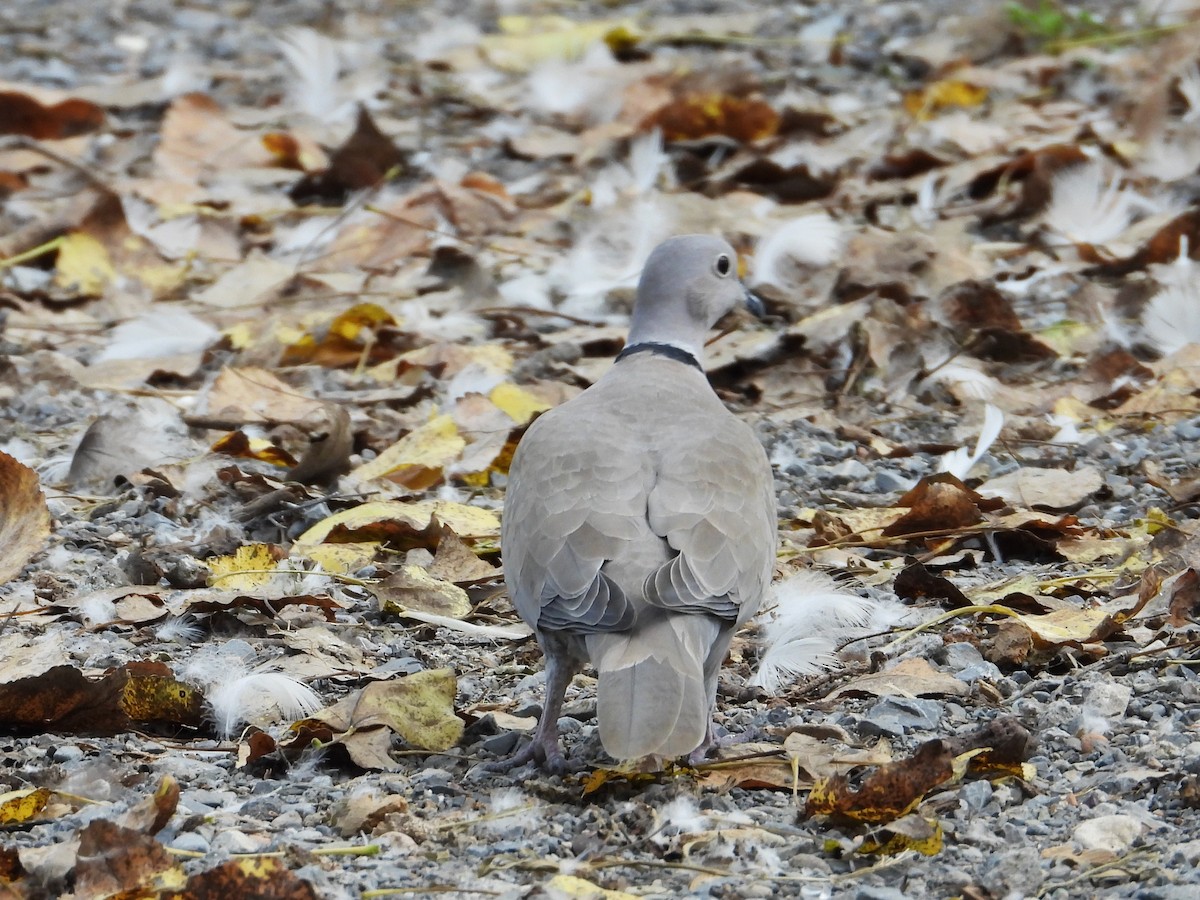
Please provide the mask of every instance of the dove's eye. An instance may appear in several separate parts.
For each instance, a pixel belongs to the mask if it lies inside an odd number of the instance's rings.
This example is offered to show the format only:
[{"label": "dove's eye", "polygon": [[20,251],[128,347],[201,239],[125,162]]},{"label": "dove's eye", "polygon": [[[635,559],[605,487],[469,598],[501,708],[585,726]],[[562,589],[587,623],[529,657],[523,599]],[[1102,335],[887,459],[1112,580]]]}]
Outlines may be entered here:
[{"label": "dove's eye", "polygon": [[725,277],[729,275],[732,269],[732,264],[729,256],[725,254],[720,254],[715,261],[715,272],[721,277]]}]

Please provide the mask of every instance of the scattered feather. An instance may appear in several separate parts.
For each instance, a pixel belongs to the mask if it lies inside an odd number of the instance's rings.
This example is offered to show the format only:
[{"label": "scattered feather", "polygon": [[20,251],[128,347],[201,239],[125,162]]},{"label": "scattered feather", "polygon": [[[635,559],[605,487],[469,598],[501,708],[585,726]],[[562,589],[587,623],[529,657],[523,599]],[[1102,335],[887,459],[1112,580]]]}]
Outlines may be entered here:
[{"label": "scattered feather", "polygon": [[1179,76],[1178,89],[1190,109],[1183,116],[1183,121],[1200,121],[1200,64],[1194,63]]},{"label": "scattered feather", "polygon": [[339,83],[342,68],[339,47],[335,40],[310,28],[298,27],[286,29],[276,43],[293,73],[289,82],[288,97],[293,107],[318,120],[338,119],[345,116],[348,101]]},{"label": "scattered feather", "polygon": [[804,279],[804,268],[819,268],[831,265],[837,258],[844,244],[843,228],[834,220],[823,212],[797,218],[762,238],[758,243],[753,257],[755,282],[785,286]]},{"label": "scattered feather", "polygon": [[174,616],[169,618],[155,629],[155,637],[160,641],[167,643],[176,643],[187,645],[199,642],[204,635],[204,631],[191,616]]},{"label": "scattered feather", "polygon": [[662,847],[680,834],[692,834],[709,830],[709,819],[700,811],[696,802],[692,797],[681,795],[658,808],[655,815],[656,823],[649,837],[655,843]]},{"label": "scattered feather", "polygon": [[1139,162],[1139,170],[1163,182],[1170,183],[1195,174],[1200,167],[1200,135],[1193,131],[1176,135],[1170,138],[1161,137],[1150,142],[1146,147]]},{"label": "scattered feather", "polygon": [[202,351],[216,341],[221,333],[211,325],[181,309],[152,309],[114,328],[108,346],[98,355],[96,362],[135,359],[152,359]]},{"label": "scattered feather", "polygon": [[925,381],[944,384],[957,396],[978,401],[989,401],[996,396],[1000,386],[996,380],[977,367],[965,361],[954,361],[941,367]]},{"label": "scattered feather", "polygon": [[812,674],[837,665],[837,648],[854,637],[869,634],[888,627],[901,616],[893,606],[861,597],[841,587],[831,576],[817,570],[803,570],[774,585],[771,600],[761,615],[763,620],[759,667],[749,683],[775,694],[786,681],[800,676]]},{"label": "scattered feather", "polygon": [[998,437],[1004,425],[1004,416],[1000,409],[990,403],[985,406],[983,423],[973,451],[969,453],[965,447],[961,447],[944,455],[941,460],[938,471],[951,474],[961,480],[966,478],[972,467],[981,459]]},{"label": "scattered feather", "polygon": [[116,606],[112,600],[102,596],[92,595],[83,599],[76,607],[76,611],[85,627],[93,628],[113,622],[116,617]]},{"label": "scattered feather", "polygon": [[196,652],[183,669],[184,680],[202,684],[214,723],[219,732],[226,737],[232,736],[242,723],[258,724],[281,720],[293,720],[312,713],[322,706],[321,698],[307,686],[280,672],[272,671],[271,663],[259,661],[255,652],[245,641],[231,640],[222,645],[205,646]]},{"label": "scattered feather", "polygon": [[1192,343],[1200,344],[1200,283],[1193,281],[1166,285],[1151,298],[1143,311],[1141,325],[1144,336],[1163,355],[1171,354]]},{"label": "scattered feather", "polygon": [[1118,176],[1109,176],[1101,163],[1094,162],[1068,167],[1054,177],[1051,184],[1051,198],[1044,217],[1045,224],[1062,243],[1081,243],[1103,245],[1119,237],[1130,225],[1143,200],[1132,190],[1119,187]]}]

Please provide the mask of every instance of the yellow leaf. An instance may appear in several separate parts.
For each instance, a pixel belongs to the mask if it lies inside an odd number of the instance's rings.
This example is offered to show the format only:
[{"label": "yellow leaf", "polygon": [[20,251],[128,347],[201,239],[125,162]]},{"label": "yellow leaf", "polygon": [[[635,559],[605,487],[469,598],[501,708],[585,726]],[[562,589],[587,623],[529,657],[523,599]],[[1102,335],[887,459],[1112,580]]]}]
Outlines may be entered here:
[{"label": "yellow leaf", "polygon": [[384,477],[416,489],[428,487],[440,480],[442,469],[457,458],[466,445],[450,415],[439,414],[386,449],[377,457],[354,470],[353,475],[363,481]]},{"label": "yellow leaf", "polygon": [[293,551],[308,554],[312,546],[318,545],[334,535],[342,541],[389,541],[400,545],[427,546],[423,538],[434,518],[463,538],[484,538],[498,535],[500,526],[499,518],[493,511],[448,501],[425,500],[413,502],[397,501],[374,501],[337,513],[319,522],[298,538]]},{"label": "yellow leaf", "polygon": [[373,561],[380,545],[377,541],[322,544],[303,548],[303,556],[321,566],[324,571],[334,574],[349,575],[361,569]]},{"label": "yellow leaf", "polygon": [[95,296],[101,295],[106,287],[116,278],[116,272],[106,249],[98,240],[87,234],[75,232],[66,236],[60,244],[56,265],[56,283],[84,295]]},{"label": "yellow leaf", "polygon": [[229,327],[222,332],[233,350],[243,350],[253,345],[256,332],[254,327],[249,323],[240,323]]},{"label": "yellow leaf", "polygon": [[0,824],[5,825],[25,823],[37,816],[45,807],[52,793],[49,789],[43,788],[26,789],[0,794]]},{"label": "yellow leaf", "polygon": [[444,751],[455,745],[462,736],[464,724],[453,711],[456,692],[456,679],[453,671],[447,668],[420,672],[387,682],[377,682],[365,689],[354,713],[356,721],[382,721],[412,746],[423,750]]},{"label": "yellow leaf", "polygon": [[920,91],[908,92],[903,99],[903,104],[906,111],[915,118],[922,120],[928,119],[936,112],[949,107],[974,107],[982,103],[987,97],[987,89],[967,82],[950,79],[937,82]]},{"label": "yellow leaf", "polygon": [[[570,60],[581,58],[592,44],[605,39],[607,34],[626,24],[617,20],[578,22],[561,16],[549,15],[511,15],[498,18],[500,34],[485,36],[480,43],[480,50],[491,63],[499,68],[516,72],[527,71],[540,63],[553,59]],[[631,32],[635,26],[629,25]]]},{"label": "yellow leaf", "polygon": [[555,900],[605,900],[640,900],[638,895],[622,891],[605,889],[586,880],[572,875],[558,874],[543,886],[543,892]]},{"label": "yellow leaf", "polygon": [[348,341],[360,342],[364,330],[372,333],[382,324],[395,324],[395,320],[389,312],[379,305],[372,303],[359,303],[341,313],[330,323],[329,332]]},{"label": "yellow leaf", "polygon": [[267,544],[252,544],[240,547],[233,555],[209,558],[206,562],[212,574],[209,579],[210,584],[230,591],[253,591],[266,585],[275,577],[277,564],[280,558],[278,548]]},{"label": "yellow leaf", "polygon": [[524,424],[531,420],[535,414],[552,408],[549,404],[522,388],[509,382],[504,382],[494,387],[490,394],[489,398],[494,405],[500,409],[518,424]]},{"label": "yellow leaf", "polygon": [[456,585],[432,575],[426,569],[416,565],[406,565],[373,588],[383,611],[403,617],[406,612],[413,611],[463,620],[471,612],[472,608],[467,592]]}]

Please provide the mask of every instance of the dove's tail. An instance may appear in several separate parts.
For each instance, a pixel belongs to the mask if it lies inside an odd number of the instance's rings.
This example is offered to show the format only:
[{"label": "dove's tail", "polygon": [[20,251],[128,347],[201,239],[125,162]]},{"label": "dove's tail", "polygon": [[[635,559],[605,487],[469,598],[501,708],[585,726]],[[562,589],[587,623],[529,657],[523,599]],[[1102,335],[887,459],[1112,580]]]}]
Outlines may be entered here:
[{"label": "dove's tail", "polygon": [[588,653],[598,671],[598,719],[601,740],[606,751],[616,759],[627,760],[654,755],[670,758],[691,753],[705,741],[710,723],[720,658],[712,665],[711,655],[715,647],[722,658],[728,642],[721,640],[721,622],[711,616],[657,612],[643,616],[630,632],[587,635]]}]

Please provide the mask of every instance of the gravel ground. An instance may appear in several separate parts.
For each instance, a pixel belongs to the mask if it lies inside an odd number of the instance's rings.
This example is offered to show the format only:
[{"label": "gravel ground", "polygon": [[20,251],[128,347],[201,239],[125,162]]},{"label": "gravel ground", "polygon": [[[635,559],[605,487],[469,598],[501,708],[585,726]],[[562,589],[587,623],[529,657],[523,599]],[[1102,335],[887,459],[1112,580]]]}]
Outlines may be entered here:
[{"label": "gravel ground", "polygon": [[[182,785],[179,811],[158,837],[165,845],[196,854],[185,865],[198,872],[234,854],[286,850],[289,868],[324,897],[355,897],[393,887],[400,896],[585,897],[554,877],[575,874],[603,888],[647,897],[1066,898],[1098,896],[1160,899],[1200,897],[1200,680],[1188,651],[1136,655],[1151,633],[1111,641],[1100,659],[1067,649],[1038,664],[998,666],[984,657],[975,619],[947,623],[875,655],[863,654],[830,676],[803,681],[772,697],[746,687],[755,650],[747,643],[723,676],[717,721],[731,733],[777,743],[795,729],[834,727],[861,748],[886,738],[899,758],[929,739],[962,734],[1004,713],[1016,717],[1035,738],[1032,779],[965,780],[929,795],[922,809],[942,822],[944,846],[937,855],[856,856],[863,829],[808,818],[790,790],[702,787],[686,773],[632,784],[617,781],[585,797],[579,774],[551,776],[529,769],[496,775],[483,764],[512,752],[520,738],[484,710],[536,717],[542,693],[540,653],[532,642],[490,641],[431,626],[402,627],[380,615],[349,587],[337,596],[352,609],[334,627],[375,662],[375,675],[449,666],[459,674],[457,708],[474,711],[460,746],[443,755],[401,753],[397,772],[366,773],[316,750],[285,766],[239,768],[227,741],[168,741],[137,735],[85,739],[46,735],[0,738],[0,758],[10,789],[38,784],[127,807],[169,773]],[[109,7],[75,0],[47,0],[0,11],[0,80],[74,90],[134,67],[143,79],[189,74],[224,104],[250,107],[281,91],[282,68],[272,40],[288,24],[328,28],[358,40],[387,63],[403,63],[415,38],[450,16],[489,24],[510,5],[275,2],[128,2]],[[776,466],[781,522],[802,531],[807,510],[892,506],[917,479],[936,471],[939,453],[922,449],[890,459],[864,458],[842,426],[868,427],[893,446],[955,446],[975,433],[958,403],[936,391],[897,399],[868,385],[817,415],[793,418],[744,404]],[[237,500],[215,482],[195,508],[175,509],[166,498],[127,487],[88,507],[56,505],[55,551],[34,561],[24,579],[41,597],[60,598],[129,582],[135,562],[114,535],[173,534],[177,559],[297,534],[330,511],[316,503],[269,527],[212,526],[231,519]],[[1126,421],[1072,445],[1032,442],[988,456],[975,474],[995,476],[1034,463],[1051,468],[1098,467],[1105,487],[1072,512],[1085,530],[1124,527],[1170,501],[1146,480],[1147,459],[1172,479],[1195,473],[1200,417],[1175,417],[1158,424]],[[848,90],[869,104],[909,76],[887,42],[933,34],[948,13],[993,15],[995,4],[885,2],[784,5],[766,15],[762,34],[783,34],[837,16],[850,37],[838,66],[786,48],[754,54],[747,64],[830,94]],[[41,460],[69,459],[92,415],[97,395],[60,379],[55,363],[11,332],[0,349],[18,360],[19,377],[0,417],[0,445],[33,447]],[[96,630],[65,618],[60,625],[77,664],[94,670],[135,658],[175,659],[183,650],[148,628]],[[860,674],[909,657],[924,658],[970,688],[960,697],[825,696]],[[1080,567],[1023,553],[997,555],[981,540],[974,564],[955,573],[963,590],[1028,573],[1073,575]],[[583,676],[572,686],[561,725],[569,758],[602,766],[591,685]],[[114,807],[87,805],[50,822],[6,833],[5,847],[49,847]],[[480,154],[474,164],[511,180],[533,171],[534,164],[467,150],[466,112],[435,109],[457,128],[436,150]],[[1047,279],[1018,309],[1029,332],[1057,321],[1068,299],[1062,284]],[[231,619],[211,622],[212,637],[269,648],[275,638]],[[133,132],[162,115],[161,103],[127,106],[118,116]],[[891,597],[890,577],[857,579],[845,568],[841,573],[862,593]],[[659,15],[717,11],[719,5],[685,1],[654,5]],[[1062,382],[1079,375],[1072,365],[1055,363],[1041,369],[1046,380]],[[376,855],[319,855],[320,849],[371,843]],[[328,701],[346,691],[346,681],[331,677],[314,685]],[[735,397],[744,372],[726,373],[721,384]],[[612,16],[626,7],[589,4],[588,15]],[[1196,505],[1172,512],[1194,528]],[[1120,4],[1083,4],[1101,18]],[[322,387],[343,387],[333,372]]]}]

